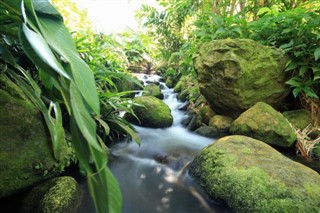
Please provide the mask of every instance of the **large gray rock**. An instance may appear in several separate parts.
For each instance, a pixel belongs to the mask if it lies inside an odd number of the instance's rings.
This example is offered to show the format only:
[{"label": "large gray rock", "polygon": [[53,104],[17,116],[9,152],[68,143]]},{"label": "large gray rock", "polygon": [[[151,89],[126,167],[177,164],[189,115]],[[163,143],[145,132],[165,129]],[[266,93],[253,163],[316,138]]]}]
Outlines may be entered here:
[{"label": "large gray rock", "polygon": [[242,112],[258,102],[263,101],[277,108],[289,93],[290,89],[285,83],[288,79],[284,71],[286,62],[286,57],[282,51],[271,47],[264,46],[254,41],[246,39],[226,39],[224,40],[216,40],[202,45],[194,59],[195,68],[198,75],[199,87],[201,92],[212,107],[213,110],[219,114],[228,115],[235,118]]},{"label": "large gray rock", "polygon": [[269,105],[263,102],[259,102],[240,115],[232,124],[230,128],[230,133],[237,135],[245,135],[262,141],[269,144],[278,146],[286,148],[291,146],[295,143],[296,139],[296,135],[294,129],[290,125],[286,118],[282,114],[278,112]]},{"label": "large gray rock", "polygon": [[49,132],[40,112],[26,97],[21,89],[11,81],[4,76],[0,74],[0,175],[0,198],[26,189],[50,177],[58,175],[69,162],[72,157],[72,149],[65,146],[61,147],[62,155],[64,160],[60,162],[56,161],[53,155],[51,139]]},{"label": "large gray rock", "polygon": [[203,149],[190,165],[190,173],[209,195],[215,198],[224,200],[235,212],[259,212],[263,213],[276,212],[298,212],[319,213],[320,205],[320,175],[313,170],[284,156],[268,145],[260,141],[244,136],[228,136],[218,140],[209,146]]},{"label": "large gray rock", "polygon": [[170,108],[162,101],[155,97],[151,96],[140,96],[142,97],[137,97],[133,99],[135,104],[133,106],[132,104],[132,109],[136,116],[137,116],[139,120],[138,121],[136,117],[129,113],[126,113],[124,117],[127,120],[132,123],[140,126],[158,128],[163,128],[171,126],[173,122],[173,117],[172,117]]},{"label": "large gray rock", "polygon": [[21,211],[25,213],[72,213],[78,205],[80,201],[81,195],[81,191],[79,186],[77,182],[73,178],[68,176],[65,176],[52,179],[44,183],[37,186],[30,191],[25,198],[22,206]]}]

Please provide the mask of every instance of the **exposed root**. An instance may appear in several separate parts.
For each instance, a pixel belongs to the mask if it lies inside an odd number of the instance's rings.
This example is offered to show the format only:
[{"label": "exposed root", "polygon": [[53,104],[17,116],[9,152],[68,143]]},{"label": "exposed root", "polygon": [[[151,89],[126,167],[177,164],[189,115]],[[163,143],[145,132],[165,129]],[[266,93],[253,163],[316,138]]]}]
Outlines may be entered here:
[{"label": "exposed root", "polygon": [[310,123],[306,128],[301,131],[301,130],[294,127],[297,137],[297,141],[296,145],[297,151],[299,151],[303,157],[312,159],[312,150],[317,146],[315,145],[320,144],[320,137],[318,134],[317,138],[314,139],[310,138],[310,133],[317,131],[320,131],[320,127],[313,127]]},{"label": "exposed root", "polygon": [[299,98],[301,106],[311,112],[312,124],[316,127],[320,127],[320,101],[319,99],[311,98],[307,96],[303,93],[302,92],[299,96]]}]

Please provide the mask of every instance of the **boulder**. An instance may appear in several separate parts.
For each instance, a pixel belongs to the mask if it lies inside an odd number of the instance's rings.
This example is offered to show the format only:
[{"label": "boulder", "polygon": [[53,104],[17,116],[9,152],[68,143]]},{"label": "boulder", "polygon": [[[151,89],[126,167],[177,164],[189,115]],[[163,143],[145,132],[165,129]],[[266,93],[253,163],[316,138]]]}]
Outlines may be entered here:
[{"label": "boulder", "polygon": [[229,134],[229,130],[231,125],[233,121],[234,120],[230,117],[221,115],[216,115],[212,117],[209,122],[209,126],[212,127],[217,130],[217,132],[221,135],[225,135]]},{"label": "boulder", "polygon": [[302,130],[308,126],[312,121],[311,117],[311,113],[307,110],[303,109],[298,109],[300,110],[296,110],[286,111],[282,113],[285,118],[295,127],[301,130]]},{"label": "boulder", "polygon": [[188,130],[193,131],[200,127],[202,125],[201,120],[201,116],[200,116],[196,114],[195,114],[190,121],[187,127]]},{"label": "boulder", "polygon": [[73,178],[68,176],[65,176],[52,179],[44,183],[39,185],[34,188],[28,193],[23,201],[22,207],[21,211],[25,213],[72,213],[78,205],[80,201],[81,195],[81,191],[79,186],[77,182]]},{"label": "boulder", "polygon": [[177,83],[174,88],[174,92],[176,93],[180,93],[180,92],[188,87],[187,84],[187,76],[182,76]]},{"label": "boulder", "polygon": [[[113,78],[112,80],[115,85],[116,85],[118,93],[119,92],[127,92],[131,91],[140,90],[142,89],[142,85],[141,83],[137,78],[137,77],[129,75],[127,76],[124,75],[119,78]],[[134,98],[135,94],[135,92],[132,92],[127,94],[123,97],[131,98]]]},{"label": "boulder", "polygon": [[182,90],[179,94],[178,93],[177,99],[183,102],[188,100],[189,92],[191,92],[187,89]]},{"label": "boulder", "polygon": [[210,137],[212,138],[218,136],[218,132],[216,128],[211,127],[207,126],[202,126],[195,130],[195,133],[202,136],[206,137]]},{"label": "boulder", "polygon": [[286,98],[291,89],[285,83],[288,79],[284,71],[286,63],[286,58],[283,51],[272,47],[264,46],[252,40],[246,39],[226,39],[224,40],[216,40],[203,44],[199,49],[194,58],[194,64],[198,79],[200,91],[205,97],[215,112],[235,118],[244,111],[260,101],[266,102],[276,108],[282,105],[282,101]]},{"label": "boulder", "polygon": [[68,166],[73,156],[71,148],[66,145],[61,148],[63,161],[59,162],[54,158],[52,147],[51,138],[45,122],[39,110],[30,102],[21,89],[4,75],[0,75],[0,175],[0,198],[6,196],[25,190],[49,178],[57,175],[62,172],[65,166]]},{"label": "boulder", "polygon": [[236,135],[223,137],[202,150],[198,156],[194,159],[190,166],[190,173],[209,195],[214,198],[224,200],[228,206],[232,208],[234,212],[241,212],[245,213],[250,212],[299,212],[318,213],[320,208],[320,175],[313,170],[284,156],[270,146],[258,140],[243,136]]},{"label": "boulder", "polygon": [[201,116],[202,122],[203,123],[207,125],[208,125],[211,118],[215,115],[217,114],[211,109],[209,105],[206,104],[200,108],[199,111],[199,115]]},{"label": "boulder", "polygon": [[170,88],[172,88],[174,84],[174,81],[172,76],[169,76],[165,81],[166,86]]},{"label": "boulder", "polygon": [[133,99],[134,103],[136,103],[132,105],[132,110],[139,120],[136,119],[136,117],[129,113],[126,113],[124,117],[127,120],[132,123],[140,126],[158,128],[163,128],[171,126],[173,122],[173,117],[172,117],[170,108],[162,101],[155,97],[151,96],[140,96],[142,97],[137,97]]},{"label": "boulder", "polygon": [[232,124],[230,128],[230,133],[237,135],[244,135],[263,141],[268,144],[286,148],[291,146],[295,143],[296,139],[296,135],[294,129],[290,125],[286,118],[279,112],[278,112],[269,105],[263,102],[259,102],[240,115]]},{"label": "boulder", "polygon": [[162,100],[164,97],[163,93],[161,91],[160,87],[154,83],[150,83],[152,84],[149,84],[145,86],[143,96],[153,96],[157,98]]}]

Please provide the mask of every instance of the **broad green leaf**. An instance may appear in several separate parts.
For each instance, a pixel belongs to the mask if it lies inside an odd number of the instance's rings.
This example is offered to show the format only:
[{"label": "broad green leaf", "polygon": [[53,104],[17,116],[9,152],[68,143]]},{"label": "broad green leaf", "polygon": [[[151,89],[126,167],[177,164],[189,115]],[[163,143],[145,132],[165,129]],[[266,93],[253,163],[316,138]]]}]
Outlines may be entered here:
[{"label": "broad green leaf", "polygon": [[141,143],[141,142],[139,138],[136,133],[137,132],[135,132],[127,125],[125,125],[119,122],[117,122],[116,125],[118,125],[128,133],[140,147]]},{"label": "broad green leaf", "polygon": [[303,88],[303,90],[306,95],[307,96],[313,98],[319,99],[319,98],[312,88],[310,87],[307,87]]},{"label": "broad green leaf", "polygon": [[292,92],[293,92],[294,97],[296,98],[298,95],[302,90],[302,88],[297,88],[299,87],[295,88],[294,88]]},{"label": "broad green leaf", "polygon": [[75,119],[76,123],[82,134],[87,141],[89,145],[93,147],[97,150],[103,153],[104,153],[96,139],[96,124],[94,120],[90,114],[89,114],[86,102],[83,99],[76,85],[72,82],[71,81],[70,88],[70,95],[71,99],[72,115]]},{"label": "broad green leaf", "polygon": [[90,164],[89,165],[91,155],[90,152],[89,146],[86,140],[83,136],[76,123],[76,121],[72,116],[71,118],[70,125],[71,131],[72,143],[75,150],[76,155],[78,160],[79,160],[80,164],[81,167],[86,170],[86,172],[91,174],[92,172],[92,170]]},{"label": "broad green leaf", "polygon": [[100,118],[101,117],[95,116],[95,118],[100,124],[104,129],[106,134],[109,135],[110,133],[110,128],[107,123]]},{"label": "broad green leaf", "polygon": [[295,69],[299,66],[298,65],[295,61],[291,61],[291,63],[287,65],[286,69],[284,70],[286,71],[290,71]]},{"label": "broad green leaf", "polygon": [[88,104],[98,116],[100,112],[100,107],[93,74],[89,67],[79,56],[71,36],[67,29],[61,21],[57,21],[54,17],[39,15],[38,20],[38,24],[44,37],[50,46],[52,48],[61,56],[63,60],[71,66],[72,77],[80,90],[81,93]]},{"label": "broad green leaf", "polygon": [[94,201],[95,207],[96,205],[97,212],[106,213],[118,213],[122,212],[121,207],[122,209],[122,198],[118,182],[116,180],[107,166],[106,166],[102,169],[104,170],[99,171],[99,176],[93,174],[88,176],[88,184],[90,193]]},{"label": "broad green leaf", "polygon": [[[41,59],[43,63],[49,66],[58,73],[64,76],[65,78],[70,79],[69,75],[64,70],[60,63],[59,63],[54,55],[51,50],[46,41],[42,36],[35,32],[29,29],[26,24],[23,23],[22,28],[22,32],[32,49],[39,59]],[[29,53],[29,55],[33,55],[33,53]]]},{"label": "broad green leaf", "polygon": [[302,84],[301,80],[299,78],[295,77],[293,78],[289,79],[291,80],[286,81],[286,85],[287,84],[293,87],[300,87]]},{"label": "broad green leaf", "polygon": [[261,7],[263,8],[260,8],[257,14],[257,16],[258,16],[270,13],[272,11],[270,9],[266,7]]},{"label": "broad green leaf", "polygon": [[[51,130],[50,130],[52,141],[53,149],[55,158],[60,161],[61,161],[63,156],[61,155],[62,149],[64,145],[65,141],[65,134],[63,126],[63,122],[61,110],[59,104],[57,103],[50,102],[50,105],[48,110],[47,113],[48,120],[51,122]],[[55,116],[55,118],[52,117],[52,114],[56,115]],[[54,112],[53,114],[52,112],[52,108]]]},{"label": "broad green leaf", "polygon": [[319,47],[315,49],[314,53],[315,61],[317,61],[320,57],[320,47]]},{"label": "broad green leaf", "polygon": [[62,20],[63,20],[62,16],[60,14],[56,9],[56,8],[51,5],[48,0],[32,0],[32,3],[34,7],[34,10],[38,13],[42,14],[51,15]]},{"label": "broad green leaf", "polygon": [[13,66],[17,65],[16,64],[16,62],[14,58],[10,52],[4,44],[0,43],[0,56],[7,62]]},{"label": "broad green leaf", "polygon": [[308,71],[308,67],[304,66],[301,66],[299,70],[299,75],[302,76]]}]

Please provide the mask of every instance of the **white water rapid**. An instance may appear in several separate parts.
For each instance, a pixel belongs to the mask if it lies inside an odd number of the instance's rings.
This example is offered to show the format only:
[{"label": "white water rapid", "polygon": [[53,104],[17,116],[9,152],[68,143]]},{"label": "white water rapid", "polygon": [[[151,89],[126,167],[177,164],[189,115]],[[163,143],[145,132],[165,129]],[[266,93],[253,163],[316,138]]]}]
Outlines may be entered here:
[{"label": "white water rapid", "polygon": [[[191,213],[228,212],[225,206],[220,206],[213,200],[208,198],[189,175],[187,166],[203,147],[213,142],[214,138],[208,138],[197,135],[185,129],[180,123],[186,116],[184,111],[178,109],[183,103],[177,100],[175,93],[164,84],[160,83],[164,97],[164,101],[171,109],[174,120],[172,127],[162,129],[148,128],[135,126],[142,143],[140,147],[134,142],[129,143],[125,142],[119,143],[110,148],[114,159],[108,164],[119,183],[122,192],[123,200],[123,213],[155,213],[159,212],[172,213]],[[140,78],[147,82],[159,81],[159,76],[153,75],[149,76],[141,75]],[[87,209],[81,208],[82,210],[77,212],[91,212]]]}]

